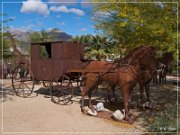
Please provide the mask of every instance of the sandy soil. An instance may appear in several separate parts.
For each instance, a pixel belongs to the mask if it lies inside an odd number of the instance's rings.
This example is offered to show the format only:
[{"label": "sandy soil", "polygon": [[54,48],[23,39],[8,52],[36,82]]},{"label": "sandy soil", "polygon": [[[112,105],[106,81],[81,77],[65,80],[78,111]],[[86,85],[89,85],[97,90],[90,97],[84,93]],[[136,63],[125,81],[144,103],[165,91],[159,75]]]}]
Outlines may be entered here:
[{"label": "sandy soil", "polygon": [[[81,98],[79,95],[73,98],[74,101],[73,104],[65,105],[58,105],[51,102],[50,98],[44,98],[44,91],[49,91],[44,89],[41,84],[35,86],[35,92],[28,98],[23,98],[15,96],[13,92],[10,78],[5,80],[1,81],[1,87],[3,83],[3,95],[1,92],[1,103],[2,101],[0,115],[2,116],[0,122],[2,128],[0,129],[2,134],[5,135],[14,134],[12,135],[27,134],[33,134],[37,135],[46,134],[50,135],[53,134],[110,134],[108,135],[115,134],[126,134],[124,135],[133,134],[142,134],[142,131],[146,131],[143,126],[144,124],[144,116],[141,115],[142,113],[148,115],[148,112],[137,111],[136,114],[140,114],[138,120],[132,125],[120,122],[112,121],[107,120],[85,115],[80,112],[79,102]],[[175,101],[174,97],[177,97],[177,86],[166,86],[169,88],[161,87],[152,87],[152,94],[157,96],[153,96],[153,100],[158,100],[161,95],[159,92],[157,95],[157,89],[163,89],[161,91],[166,90],[172,95],[171,99]],[[96,104],[100,100],[102,101],[107,96],[107,92],[102,92],[99,90],[95,95],[94,99]],[[134,90],[134,97],[132,98],[137,100],[137,98],[139,95],[138,87]],[[107,108],[114,110],[118,109],[117,106],[113,107],[104,101]],[[171,78],[171,81],[174,81],[173,78]],[[159,101],[159,106],[161,103]],[[118,107],[122,109],[121,106]],[[121,100],[121,98],[118,99]]]}]

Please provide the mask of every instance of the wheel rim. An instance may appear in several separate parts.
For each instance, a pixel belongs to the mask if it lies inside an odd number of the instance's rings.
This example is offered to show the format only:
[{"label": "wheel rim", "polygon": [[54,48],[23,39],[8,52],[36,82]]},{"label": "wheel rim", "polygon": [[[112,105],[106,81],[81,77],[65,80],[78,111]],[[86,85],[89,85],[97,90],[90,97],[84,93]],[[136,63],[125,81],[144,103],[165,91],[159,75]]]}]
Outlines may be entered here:
[{"label": "wheel rim", "polygon": [[34,78],[31,70],[29,69],[31,68],[26,68],[24,64],[21,64],[17,66],[14,70],[14,71],[12,75],[12,83],[13,89],[16,95],[22,97],[27,97],[33,92],[34,86]]},{"label": "wheel rim", "polygon": [[67,104],[71,102],[72,104],[72,100],[71,100],[73,96],[73,88],[70,78],[65,75],[61,76],[63,77],[55,77],[52,82],[51,84],[51,88],[50,92],[51,96],[51,101],[57,104]]}]

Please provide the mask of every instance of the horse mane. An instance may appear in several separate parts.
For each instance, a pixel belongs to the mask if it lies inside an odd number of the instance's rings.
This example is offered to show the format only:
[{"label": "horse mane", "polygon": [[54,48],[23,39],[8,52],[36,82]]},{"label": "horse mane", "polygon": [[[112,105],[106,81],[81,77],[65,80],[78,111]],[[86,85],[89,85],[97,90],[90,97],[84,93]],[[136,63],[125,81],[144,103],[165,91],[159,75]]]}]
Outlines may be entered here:
[{"label": "horse mane", "polygon": [[162,56],[159,60],[160,62],[166,65],[169,61],[173,61],[173,53],[171,52],[165,52],[165,54],[164,52]]},{"label": "horse mane", "polygon": [[142,45],[144,46],[140,46],[136,48],[135,48],[131,51],[129,53],[125,58],[124,56],[123,62],[127,64],[134,64],[138,62],[139,62],[140,59],[144,58],[147,54],[154,53],[155,52],[154,47],[147,45]]}]

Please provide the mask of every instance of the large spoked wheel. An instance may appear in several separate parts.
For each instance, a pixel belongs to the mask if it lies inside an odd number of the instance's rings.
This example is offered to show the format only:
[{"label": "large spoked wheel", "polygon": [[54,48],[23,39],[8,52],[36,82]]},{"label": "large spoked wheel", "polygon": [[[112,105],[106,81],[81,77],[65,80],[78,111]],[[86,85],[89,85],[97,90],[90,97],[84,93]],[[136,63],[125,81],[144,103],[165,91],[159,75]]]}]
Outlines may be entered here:
[{"label": "large spoked wheel", "polygon": [[72,103],[72,100],[71,100],[73,96],[73,86],[71,81],[69,77],[65,75],[64,75],[60,77],[56,77],[52,80],[51,85],[50,96],[51,94],[51,101],[57,104],[65,104]]},{"label": "large spoked wheel", "polygon": [[24,98],[29,96],[33,91],[34,87],[34,79],[33,74],[29,67],[26,67],[25,64],[19,64],[14,70],[12,74],[12,83],[13,89],[16,95],[21,97],[25,97]]}]

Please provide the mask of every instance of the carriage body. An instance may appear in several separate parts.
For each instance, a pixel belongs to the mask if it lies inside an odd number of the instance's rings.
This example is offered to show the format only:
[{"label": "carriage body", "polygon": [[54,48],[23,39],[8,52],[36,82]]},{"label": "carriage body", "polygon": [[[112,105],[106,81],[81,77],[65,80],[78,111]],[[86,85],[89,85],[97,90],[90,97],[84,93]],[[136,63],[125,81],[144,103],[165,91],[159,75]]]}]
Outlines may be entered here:
[{"label": "carriage body", "polygon": [[14,90],[16,94],[17,95],[21,97],[25,97],[29,96],[33,92],[35,79],[36,80],[45,82],[48,82],[49,87],[54,87],[49,85],[52,84],[53,86],[53,82],[59,82],[64,83],[63,79],[65,80],[69,79],[69,83],[71,83],[70,81],[71,77],[69,78],[65,77],[65,76],[70,69],[77,68],[81,68],[82,63],[81,60],[84,56],[84,49],[82,44],[80,44],[73,42],[59,41],[55,41],[57,42],[50,42],[32,43],[31,46],[31,58],[30,63],[28,62],[20,62],[16,67],[13,72],[12,79],[12,85]]},{"label": "carriage body", "polygon": [[[32,43],[31,46],[31,69],[35,80],[47,81],[51,81],[54,77],[59,76],[61,76],[66,73],[69,69],[76,68],[80,68],[81,66],[81,58],[85,57],[84,56],[84,49],[82,44],[80,44],[72,42],[44,42],[40,43]],[[43,50],[45,52],[40,52]],[[44,53],[44,55],[41,54]]]}]

